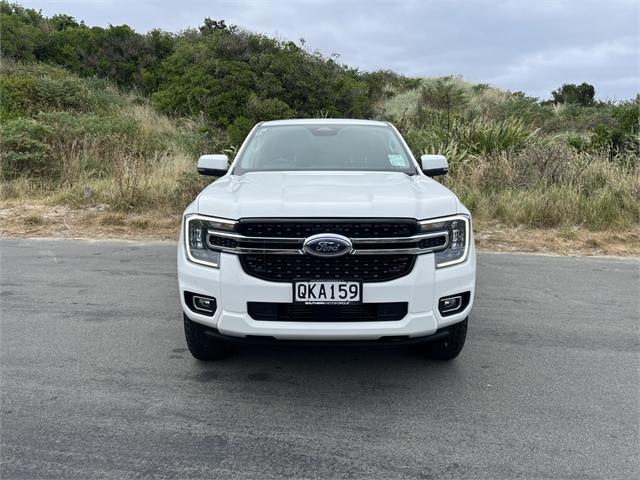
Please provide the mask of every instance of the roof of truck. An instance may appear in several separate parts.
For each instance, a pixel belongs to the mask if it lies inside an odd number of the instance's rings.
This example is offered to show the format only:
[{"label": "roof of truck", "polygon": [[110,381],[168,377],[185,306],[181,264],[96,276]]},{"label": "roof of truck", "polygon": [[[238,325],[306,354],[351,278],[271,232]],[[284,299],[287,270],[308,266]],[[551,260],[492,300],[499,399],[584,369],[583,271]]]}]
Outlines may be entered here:
[{"label": "roof of truck", "polygon": [[354,119],[321,118],[310,118],[308,119],[288,119],[268,121],[262,122],[261,125],[266,126],[290,125],[317,124],[321,125],[336,124],[366,125],[389,126],[388,122],[378,121],[374,120]]}]

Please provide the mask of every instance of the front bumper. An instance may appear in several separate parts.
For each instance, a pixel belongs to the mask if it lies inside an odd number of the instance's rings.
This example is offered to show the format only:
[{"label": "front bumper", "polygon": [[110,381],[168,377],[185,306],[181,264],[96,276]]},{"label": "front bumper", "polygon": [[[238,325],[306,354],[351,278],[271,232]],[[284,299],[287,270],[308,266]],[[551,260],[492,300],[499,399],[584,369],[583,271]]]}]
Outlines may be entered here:
[{"label": "front bumper", "polygon": [[[292,284],[265,281],[246,274],[236,254],[221,253],[220,269],[202,266],[189,262],[186,258],[183,239],[179,244],[177,259],[180,296],[183,311],[191,320],[216,330],[221,335],[235,337],[270,337],[279,340],[378,340],[385,337],[423,337],[435,334],[438,330],[466,319],[472,307],[475,287],[475,249],[472,241],[468,259],[462,264],[440,269],[435,268],[433,254],[419,255],[411,273],[401,278],[387,282],[363,283],[363,303],[390,302],[408,302],[408,313],[402,320],[366,322],[286,322],[253,320],[247,313],[247,302],[292,302]],[[217,302],[217,309],[212,317],[194,313],[185,305],[184,291],[214,297]],[[442,317],[438,311],[437,305],[440,298],[467,291],[471,293],[469,305],[462,311],[450,316]]]},{"label": "front bumper", "polygon": [[415,337],[399,337],[395,336],[389,337],[384,337],[374,340],[325,340],[303,339],[280,339],[270,336],[254,336],[250,335],[242,337],[224,335],[220,334],[217,330],[209,329],[205,331],[206,335],[229,344],[244,345],[294,346],[315,347],[381,347],[386,348],[416,346],[443,340],[449,337],[451,326],[440,329],[433,334],[425,336]]}]

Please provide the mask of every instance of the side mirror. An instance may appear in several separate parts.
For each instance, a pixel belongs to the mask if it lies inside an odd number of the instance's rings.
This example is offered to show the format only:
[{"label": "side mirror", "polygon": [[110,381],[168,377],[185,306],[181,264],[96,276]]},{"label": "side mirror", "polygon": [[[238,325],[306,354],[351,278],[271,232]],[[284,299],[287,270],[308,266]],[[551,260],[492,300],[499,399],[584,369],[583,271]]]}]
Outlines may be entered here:
[{"label": "side mirror", "polygon": [[421,156],[421,166],[424,173],[428,176],[432,177],[447,174],[448,170],[448,162],[445,156],[442,155],[426,154]]},{"label": "side mirror", "polygon": [[226,174],[228,170],[228,157],[223,154],[207,154],[199,157],[197,164],[197,170],[201,175],[212,176],[222,176]]}]

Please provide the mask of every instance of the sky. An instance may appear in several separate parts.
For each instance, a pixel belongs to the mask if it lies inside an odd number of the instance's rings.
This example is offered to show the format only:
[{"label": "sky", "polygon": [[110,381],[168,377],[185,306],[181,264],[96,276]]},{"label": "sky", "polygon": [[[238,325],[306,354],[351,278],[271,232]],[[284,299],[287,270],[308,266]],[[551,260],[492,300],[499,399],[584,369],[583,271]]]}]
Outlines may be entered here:
[{"label": "sky", "polygon": [[17,0],[21,5],[42,10],[44,14],[67,13],[90,25],[102,26],[128,24],[141,33],[155,28],[175,32],[200,25],[205,17],[225,20],[227,24],[287,40],[299,41],[303,37],[308,48],[326,55],[338,54],[341,62],[364,71],[388,69],[410,76],[460,75],[471,82],[486,83],[545,99],[550,97],[550,92],[564,83],[592,83],[595,87],[597,97],[603,100],[620,100],[632,98],[640,91],[640,2],[634,0],[367,0]]}]

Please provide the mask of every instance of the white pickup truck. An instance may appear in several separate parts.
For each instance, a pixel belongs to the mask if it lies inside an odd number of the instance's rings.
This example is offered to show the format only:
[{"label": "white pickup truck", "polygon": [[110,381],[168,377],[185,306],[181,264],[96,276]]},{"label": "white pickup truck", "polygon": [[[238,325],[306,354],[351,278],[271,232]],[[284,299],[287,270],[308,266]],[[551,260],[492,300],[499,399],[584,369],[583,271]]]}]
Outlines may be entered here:
[{"label": "white pickup truck", "polygon": [[179,287],[187,346],[194,357],[201,360],[220,359],[229,353],[234,342],[315,343],[415,345],[430,358],[444,360],[455,358],[463,348],[475,287],[475,252],[470,214],[454,194],[431,177],[447,173],[447,159],[440,155],[423,155],[419,166],[401,135],[390,123],[378,121],[327,119],[268,121],[254,126],[230,167],[225,155],[204,155],[197,161],[200,174],[221,177],[204,189],[184,212],[177,257]]}]

